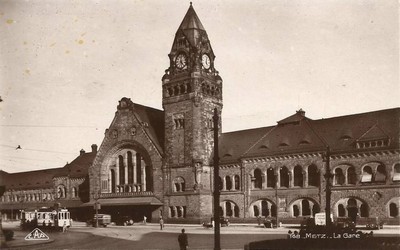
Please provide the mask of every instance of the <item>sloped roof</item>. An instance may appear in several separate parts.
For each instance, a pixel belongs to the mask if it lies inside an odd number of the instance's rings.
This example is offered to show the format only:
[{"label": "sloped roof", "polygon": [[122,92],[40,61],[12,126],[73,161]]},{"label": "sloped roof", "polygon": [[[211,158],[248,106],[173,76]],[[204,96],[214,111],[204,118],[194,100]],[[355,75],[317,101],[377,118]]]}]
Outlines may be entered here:
[{"label": "sloped roof", "polygon": [[16,173],[9,173],[4,180],[4,185],[6,186],[6,190],[12,189],[17,190],[37,189],[40,188],[53,188],[53,177],[59,173],[63,171],[63,168],[56,168],[52,169],[49,169],[32,171]]},{"label": "sloped roof", "polygon": [[219,142],[219,157],[221,163],[228,163],[235,162],[264,134],[271,130],[274,127],[262,127],[264,128],[259,128],[240,131],[231,132],[227,133],[223,133],[220,137]]},{"label": "sloped roof", "polygon": [[[365,149],[356,149],[356,141],[364,135],[374,127],[377,126],[381,132],[387,135],[390,139],[390,145],[382,148],[385,149],[399,149],[399,131],[400,127],[399,123],[400,119],[400,108],[393,108],[395,109],[390,109],[371,112],[324,119],[312,121],[312,126],[319,135],[326,140],[332,151],[354,151],[367,150]],[[376,150],[376,148],[371,148],[371,150]],[[345,134],[351,134],[349,136]]]},{"label": "sloped roof", "polygon": [[306,117],[304,111],[299,112],[280,121],[275,126],[225,133],[221,134],[219,146],[220,163],[223,164],[234,162],[238,162],[240,158],[262,156],[270,156],[282,154],[286,154],[325,151],[328,144],[333,152],[349,152],[371,150],[376,150],[376,148],[366,149],[358,149],[356,146],[356,141],[362,139],[381,138],[385,136],[390,139],[390,145],[379,148],[382,149],[399,149],[399,128],[400,108],[376,111],[371,112],[317,120],[312,120]]},{"label": "sloped roof", "polygon": [[181,31],[182,31],[192,46],[196,46],[200,37],[201,33],[206,33],[206,32],[192,5],[191,4],[184,18],[177,31],[177,33]]},{"label": "sloped roof", "polygon": [[82,153],[70,163],[66,164],[61,171],[60,171],[53,177],[68,176],[71,178],[84,178],[88,174],[88,170],[89,168],[92,164],[97,153],[98,152],[93,152],[86,153]]},{"label": "sloped roof", "polygon": [[149,107],[134,103],[134,108],[135,112],[139,117],[142,122],[146,123],[145,129],[148,134],[150,138],[157,148],[162,154],[164,146],[164,111],[163,111]]}]

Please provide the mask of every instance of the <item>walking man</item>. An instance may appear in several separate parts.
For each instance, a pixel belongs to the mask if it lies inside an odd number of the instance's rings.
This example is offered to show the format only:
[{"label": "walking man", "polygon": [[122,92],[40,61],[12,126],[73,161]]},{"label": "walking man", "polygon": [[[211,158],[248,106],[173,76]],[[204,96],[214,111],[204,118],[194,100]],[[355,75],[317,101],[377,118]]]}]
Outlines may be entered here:
[{"label": "walking man", "polygon": [[143,219],[143,224],[146,225],[146,223],[147,217],[145,215]]},{"label": "walking man", "polygon": [[161,216],[159,221],[160,225],[160,230],[163,230],[164,224],[163,218]]},{"label": "walking man", "polygon": [[187,250],[188,246],[188,238],[186,234],[185,233],[185,229],[182,229],[182,233],[178,236],[178,240],[180,248],[180,250]]}]

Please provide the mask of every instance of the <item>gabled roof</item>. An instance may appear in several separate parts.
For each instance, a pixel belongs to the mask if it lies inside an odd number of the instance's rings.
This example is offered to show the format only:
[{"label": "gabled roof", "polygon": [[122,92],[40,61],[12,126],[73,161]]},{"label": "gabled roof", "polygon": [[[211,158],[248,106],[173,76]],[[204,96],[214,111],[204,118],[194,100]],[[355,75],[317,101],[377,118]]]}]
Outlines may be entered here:
[{"label": "gabled roof", "polygon": [[141,105],[133,103],[135,112],[139,117],[140,120],[144,126],[147,133],[150,138],[161,154],[163,153],[164,143],[164,111]]},{"label": "gabled roof", "polygon": [[[221,134],[219,146],[219,154],[221,164],[239,162],[240,158],[263,156],[268,156],[290,154],[325,151],[328,145],[334,153],[373,150],[399,149],[400,112],[400,108],[383,110],[371,112],[317,120],[312,120],[306,117],[304,111],[300,110],[293,115],[282,120],[275,126],[225,133]],[[386,138],[390,139],[390,145],[383,146],[379,148],[357,148],[356,145],[357,140],[366,140],[381,139]]]}]

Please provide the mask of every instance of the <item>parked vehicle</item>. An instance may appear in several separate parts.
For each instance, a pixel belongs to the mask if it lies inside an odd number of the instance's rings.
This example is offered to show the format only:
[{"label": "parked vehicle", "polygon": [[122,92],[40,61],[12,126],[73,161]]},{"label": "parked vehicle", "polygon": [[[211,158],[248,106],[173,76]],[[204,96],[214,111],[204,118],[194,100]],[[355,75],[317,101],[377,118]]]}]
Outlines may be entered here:
[{"label": "parked vehicle", "polygon": [[265,228],[272,228],[277,227],[277,223],[276,218],[265,218],[264,223],[263,223]]},{"label": "parked vehicle", "polygon": [[[229,226],[230,222],[229,224],[229,219],[224,217],[220,217],[220,226],[222,227]],[[203,223],[203,227],[210,228],[212,228],[214,225],[214,218],[211,218],[211,222],[207,223],[205,222]]]},{"label": "parked vehicle", "polygon": [[127,216],[120,216],[116,218],[115,221],[114,221],[116,225],[121,225],[126,226],[135,224],[134,223],[134,222],[132,218],[133,217]]},{"label": "parked vehicle", "polygon": [[92,221],[91,222],[94,227],[96,226],[96,219],[98,222],[98,226],[101,226],[106,227],[111,223],[111,215],[107,214],[97,214],[97,216],[96,218],[96,214],[95,214]]}]

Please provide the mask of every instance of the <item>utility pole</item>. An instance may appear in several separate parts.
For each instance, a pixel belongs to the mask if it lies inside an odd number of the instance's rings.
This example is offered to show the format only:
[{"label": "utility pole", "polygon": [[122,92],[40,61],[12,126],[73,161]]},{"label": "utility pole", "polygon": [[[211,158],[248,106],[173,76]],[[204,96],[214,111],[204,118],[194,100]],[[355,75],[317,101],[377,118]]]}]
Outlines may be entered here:
[{"label": "utility pole", "polygon": [[324,176],[326,181],[326,209],[325,207],[326,225],[327,229],[330,229],[332,224],[331,218],[330,213],[331,215],[331,179],[333,178],[333,174],[331,173],[330,166],[330,148],[328,145],[327,148],[325,155],[324,153],[325,168],[325,172]]},{"label": "utility pole", "polygon": [[214,164],[214,226],[215,224],[214,231],[214,250],[219,250],[221,249],[220,242],[220,214],[219,210],[220,190],[220,185],[221,185],[219,177],[219,156],[218,147],[219,125],[219,120],[218,111],[216,107],[214,110],[213,120],[214,136],[214,160],[213,158]]}]

